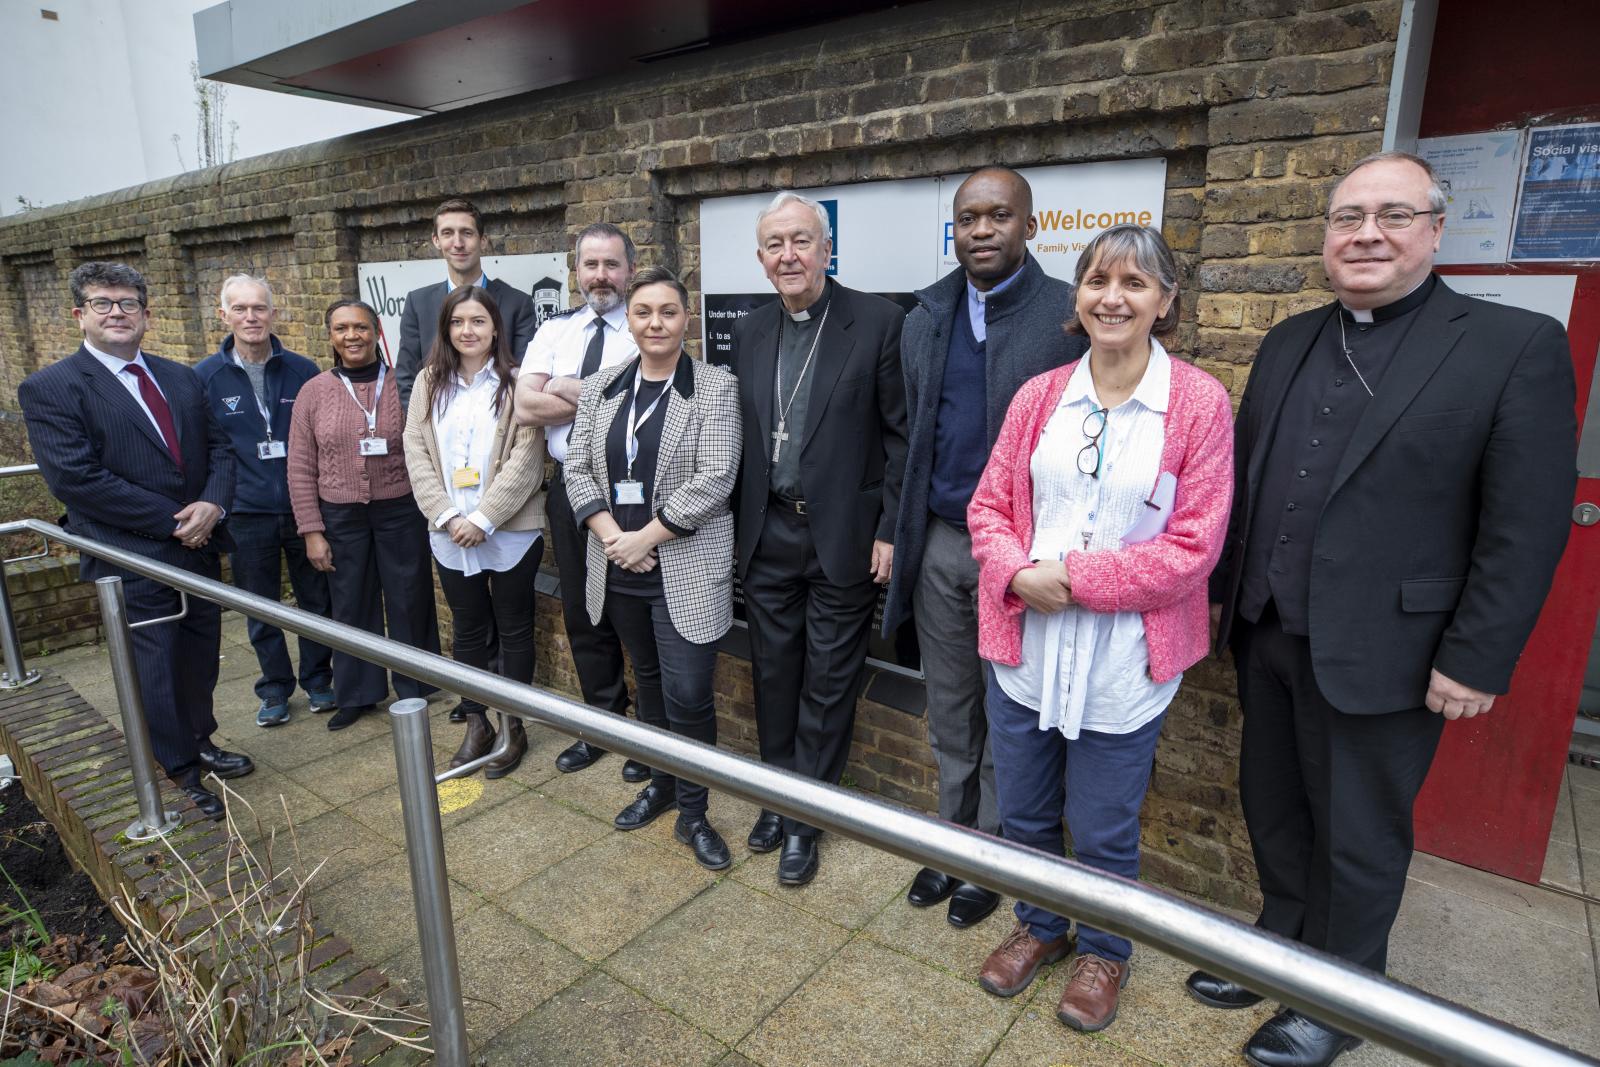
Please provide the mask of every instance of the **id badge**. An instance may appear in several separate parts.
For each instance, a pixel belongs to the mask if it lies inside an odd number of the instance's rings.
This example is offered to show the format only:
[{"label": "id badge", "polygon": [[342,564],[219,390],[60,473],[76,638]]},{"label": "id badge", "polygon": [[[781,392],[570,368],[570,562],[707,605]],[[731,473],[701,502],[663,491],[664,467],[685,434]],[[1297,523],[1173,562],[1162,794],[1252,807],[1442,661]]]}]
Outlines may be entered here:
[{"label": "id badge", "polygon": [[479,486],[481,479],[480,473],[476,468],[470,467],[462,467],[452,470],[452,487],[459,489]]},{"label": "id badge", "polygon": [[358,440],[358,454],[362,456],[380,456],[388,454],[388,447],[386,438],[380,437],[365,437]]},{"label": "id badge", "polygon": [[286,442],[276,440],[260,441],[257,446],[258,459],[265,460],[286,458]]},{"label": "id badge", "polygon": [[643,483],[635,480],[623,480],[615,483],[614,487],[615,495],[615,504],[620,505],[644,505]]}]

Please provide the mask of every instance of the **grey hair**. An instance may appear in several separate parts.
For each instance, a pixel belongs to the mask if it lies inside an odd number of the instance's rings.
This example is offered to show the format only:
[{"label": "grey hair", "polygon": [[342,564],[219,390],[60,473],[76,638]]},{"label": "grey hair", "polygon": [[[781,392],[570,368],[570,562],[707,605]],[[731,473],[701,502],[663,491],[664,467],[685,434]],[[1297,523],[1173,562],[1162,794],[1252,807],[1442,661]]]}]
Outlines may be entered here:
[{"label": "grey hair", "polygon": [[579,251],[584,241],[588,239],[609,239],[616,238],[622,241],[626,261],[630,270],[635,268],[637,260],[636,246],[626,233],[614,224],[603,222],[597,222],[584,227],[578,234],[574,243],[574,253]]},{"label": "grey hair", "polygon": [[237,273],[226,278],[221,285],[219,292],[219,308],[227,310],[227,294],[229,289],[237,285],[253,285],[261,287],[267,293],[267,305],[270,310],[274,305],[272,288],[266,278],[245,273]]},{"label": "grey hair", "polygon": [[757,216],[756,225],[758,232],[764,219],[791,204],[799,204],[813,212],[817,218],[819,239],[826,242],[831,242],[831,237],[828,214],[825,208],[817,201],[788,190],[779,192]]},{"label": "grey hair", "polygon": [[1405,162],[1416,166],[1424,172],[1429,182],[1428,199],[1431,212],[1439,219],[1445,216],[1448,200],[1437,175],[1430,163],[1418,155],[1401,151],[1383,151],[1365,156],[1354,163],[1335,185],[1330,195],[1330,207],[1339,189],[1350,176],[1363,167],[1380,162]]},{"label": "grey hair", "polygon": [[[1139,271],[1155,278],[1162,295],[1172,298],[1170,306],[1152,325],[1151,332],[1155,337],[1165,337],[1177,328],[1180,313],[1178,275],[1175,257],[1159,231],[1155,228],[1129,223],[1113,226],[1103,231],[1088,242],[1078,258],[1073,285],[1080,286],[1089,268],[1101,259],[1106,264],[1130,260]],[[1087,333],[1075,312],[1063,327],[1070,334],[1083,335]]]},{"label": "grey hair", "polygon": [[143,275],[133,267],[120,263],[105,261],[89,261],[78,266],[69,275],[69,285],[73,306],[80,307],[84,305],[86,298],[85,290],[90,287],[109,288],[131,288],[136,290],[141,303],[148,304],[148,288]]}]

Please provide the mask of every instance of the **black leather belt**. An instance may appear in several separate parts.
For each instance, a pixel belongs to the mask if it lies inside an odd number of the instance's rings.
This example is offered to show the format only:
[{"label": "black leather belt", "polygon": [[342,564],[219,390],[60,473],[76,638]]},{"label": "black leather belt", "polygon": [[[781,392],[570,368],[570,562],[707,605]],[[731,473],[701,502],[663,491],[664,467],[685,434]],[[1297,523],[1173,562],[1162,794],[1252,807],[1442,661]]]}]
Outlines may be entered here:
[{"label": "black leather belt", "polygon": [[781,496],[773,492],[768,496],[773,506],[800,516],[807,516],[807,501]]}]

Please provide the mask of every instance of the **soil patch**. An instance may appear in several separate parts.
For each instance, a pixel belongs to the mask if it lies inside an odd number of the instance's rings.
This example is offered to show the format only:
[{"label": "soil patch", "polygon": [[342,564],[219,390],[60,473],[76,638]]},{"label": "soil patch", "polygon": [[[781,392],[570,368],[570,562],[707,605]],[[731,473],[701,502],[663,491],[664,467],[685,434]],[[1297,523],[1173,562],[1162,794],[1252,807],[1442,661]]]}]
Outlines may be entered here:
[{"label": "soil patch", "polygon": [[[19,781],[0,791],[0,863],[11,881],[0,879],[0,904],[22,913],[32,906],[51,936],[80,936],[91,943],[103,937],[106,949],[123,940],[125,934],[112,909],[103,901],[90,878],[74,866],[56,832],[24,792]],[[27,928],[21,921],[10,924],[2,933],[6,944],[19,944],[26,936]]]}]

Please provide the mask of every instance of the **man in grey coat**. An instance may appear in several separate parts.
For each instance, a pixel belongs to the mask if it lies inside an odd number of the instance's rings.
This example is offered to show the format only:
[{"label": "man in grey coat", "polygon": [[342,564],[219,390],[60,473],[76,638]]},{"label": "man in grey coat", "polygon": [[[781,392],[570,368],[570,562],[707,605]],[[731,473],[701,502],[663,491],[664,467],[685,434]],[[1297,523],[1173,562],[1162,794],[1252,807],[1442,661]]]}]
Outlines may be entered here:
[{"label": "man in grey coat", "polygon": [[[1027,380],[1082,356],[1087,340],[1066,335],[1061,326],[1074,309],[1072,285],[1048,276],[1026,249],[1037,230],[1030,185],[1019,173],[993,165],[976,171],[957,190],[953,203],[955,253],[962,267],[916,295],[919,305],[907,316],[901,342],[909,432],[909,447],[894,539],[895,556],[884,621],[886,635],[914,616],[926,680],[928,733],[939,770],[939,813],[942,818],[992,834],[999,833],[985,711],[983,666],[977,654],[976,569],[966,525],[966,509],[1016,390]],[[910,904],[926,907],[949,898],[948,921],[961,928],[975,925],[995,909],[998,894],[924,867],[907,893]]]}]

